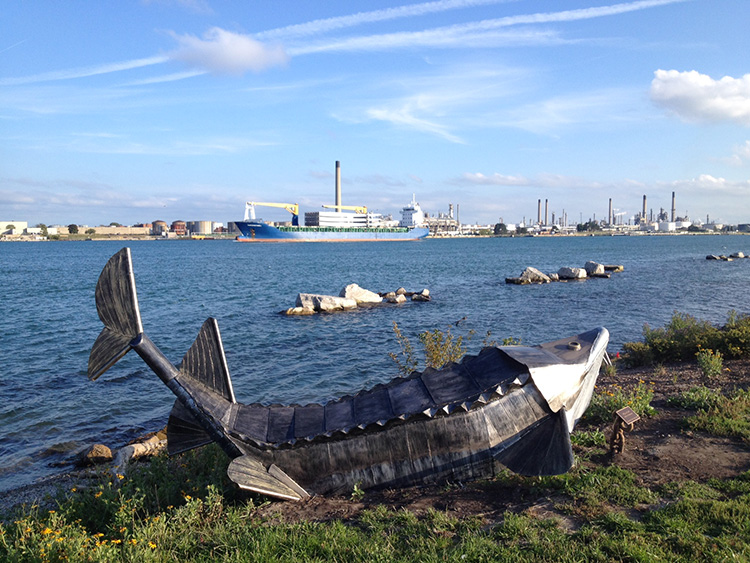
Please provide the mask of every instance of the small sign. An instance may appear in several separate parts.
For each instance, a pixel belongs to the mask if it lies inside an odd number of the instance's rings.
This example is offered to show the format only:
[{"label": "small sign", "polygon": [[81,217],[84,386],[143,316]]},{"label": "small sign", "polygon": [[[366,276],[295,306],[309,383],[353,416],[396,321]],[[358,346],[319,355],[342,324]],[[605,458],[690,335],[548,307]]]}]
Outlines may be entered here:
[{"label": "small sign", "polygon": [[625,407],[615,412],[615,415],[625,424],[632,424],[640,419],[639,415],[630,407]]}]

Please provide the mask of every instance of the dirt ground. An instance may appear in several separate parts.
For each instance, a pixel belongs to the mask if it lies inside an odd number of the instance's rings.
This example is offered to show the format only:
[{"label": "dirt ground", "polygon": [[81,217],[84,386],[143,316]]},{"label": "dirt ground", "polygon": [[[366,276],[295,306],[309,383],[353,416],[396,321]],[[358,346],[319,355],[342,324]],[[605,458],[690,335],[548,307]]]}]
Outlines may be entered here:
[{"label": "dirt ground", "polygon": [[[584,462],[587,467],[612,463],[633,472],[644,485],[651,487],[674,481],[690,480],[704,482],[712,478],[730,478],[750,469],[750,446],[737,439],[717,437],[684,429],[680,422],[692,412],[669,406],[667,400],[702,383],[700,371],[696,364],[679,364],[657,369],[652,368],[620,370],[613,376],[599,375],[598,386],[620,385],[626,391],[642,382],[654,390],[654,398],[650,404],[657,410],[657,415],[637,421],[632,431],[627,433],[624,452],[612,458],[603,455]],[[432,508],[458,518],[478,516],[488,523],[498,522],[506,511],[527,512],[541,516],[554,514],[554,499],[543,496],[527,487],[514,487],[490,481],[368,492],[358,501],[348,497],[314,497],[304,502],[270,502],[257,510],[257,517],[286,522],[344,520],[355,518],[362,510],[382,505],[396,509],[405,509],[420,515]],[[726,370],[721,377],[711,381],[707,386],[727,390],[750,387],[750,359],[725,361]],[[599,426],[609,440],[612,424]],[[581,429],[593,430],[598,427],[582,426]]]}]

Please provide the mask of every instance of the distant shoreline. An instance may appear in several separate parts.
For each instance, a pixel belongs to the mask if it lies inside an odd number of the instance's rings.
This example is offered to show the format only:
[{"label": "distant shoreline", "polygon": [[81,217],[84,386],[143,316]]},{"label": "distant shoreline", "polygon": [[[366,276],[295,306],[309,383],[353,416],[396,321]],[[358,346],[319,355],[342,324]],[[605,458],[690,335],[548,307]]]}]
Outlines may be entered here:
[{"label": "distant shoreline", "polygon": [[[517,238],[601,237],[688,236],[715,236],[738,235],[750,235],[749,232],[736,231],[724,232],[652,232],[634,231],[632,232],[587,232],[544,234],[514,234],[510,233],[497,235],[430,235],[421,240],[468,239]],[[167,238],[150,235],[85,235],[81,236],[59,235],[53,235],[53,237],[41,238],[28,235],[7,235],[0,238],[0,242],[86,242],[109,241],[235,241],[236,236],[219,236],[179,237]]]}]

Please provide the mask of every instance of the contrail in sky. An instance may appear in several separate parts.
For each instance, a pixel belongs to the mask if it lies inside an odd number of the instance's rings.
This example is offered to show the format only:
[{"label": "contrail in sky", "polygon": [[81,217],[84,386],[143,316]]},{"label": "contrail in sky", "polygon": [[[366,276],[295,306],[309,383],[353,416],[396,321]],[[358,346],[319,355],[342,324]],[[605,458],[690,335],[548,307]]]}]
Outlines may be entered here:
[{"label": "contrail in sky", "polygon": [[56,71],[21,77],[0,79],[0,85],[16,85],[30,83],[61,80],[79,78],[133,69],[163,63],[171,60],[165,56],[155,56],[151,57],[90,67],[86,67]]}]

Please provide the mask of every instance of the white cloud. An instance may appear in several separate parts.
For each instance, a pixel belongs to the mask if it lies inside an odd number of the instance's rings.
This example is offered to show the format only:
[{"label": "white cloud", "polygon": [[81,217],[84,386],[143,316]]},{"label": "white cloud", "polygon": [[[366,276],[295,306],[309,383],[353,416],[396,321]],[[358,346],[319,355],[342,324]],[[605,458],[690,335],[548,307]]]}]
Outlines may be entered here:
[{"label": "white cloud", "polygon": [[741,166],[750,161],[750,140],[741,145],[738,145],[733,148],[732,155],[728,157],[719,159],[717,159],[732,166]]},{"label": "white cloud", "polygon": [[489,176],[479,173],[464,173],[461,178],[453,181],[453,183],[501,186],[525,186],[530,185],[530,181],[526,178],[522,176],[512,176],[495,173]]},{"label": "white cloud", "polygon": [[171,58],[184,62],[191,66],[217,74],[229,74],[240,75],[248,71],[258,72],[274,66],[280,66],[286,64],[289,58],[281,46],[271,46],[260,42],[248,36],[227,31],[217,27],[212,27],[200,38],[190,35],[183,35],[171,34],[180,44],[178,49],[170,54]]},{"label": "white cloud", "polygon": [[695,178],[687,180],[679,180],[664,184],[674,189],[702,195],[717,194],[744,196],[750,195],[750,180],[734,181],[726,179],[722,177],[715,177],[709,174],[701,174]]},{"label": "white cloud", "polygon": [[726,76],[717,80],[693,70],[686,72],[660,69],[656,71],[651,85],[650,94],[653,101],[686,121],[711,122],[728,121],[750,126],[750,73],[738,78]]}]

